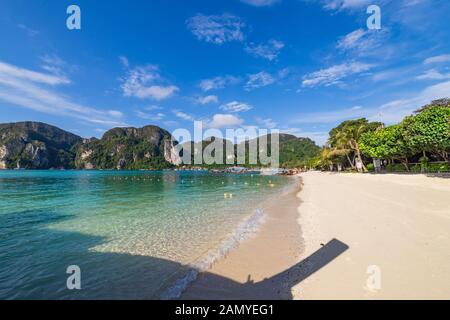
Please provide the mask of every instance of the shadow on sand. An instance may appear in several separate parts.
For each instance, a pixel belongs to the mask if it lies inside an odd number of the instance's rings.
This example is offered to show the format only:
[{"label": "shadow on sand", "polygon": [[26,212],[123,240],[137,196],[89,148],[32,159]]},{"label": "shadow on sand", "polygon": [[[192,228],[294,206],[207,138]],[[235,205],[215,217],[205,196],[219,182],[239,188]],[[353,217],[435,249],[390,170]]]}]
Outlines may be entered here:
[{"label": "shadow on sand", "polygon": [[256,283],[251,280],[250,274],[246,283],[239,283],[229,279],[207,272],[201,274],[202,279],[202,283],[214,283],[214,286],[209,286],[199,295],[191,296],[188,294],[182,298],[208,299],[219,300],[225,297],[228,299],[246,299],[250,300],[254,299],[263,300],[289,300],[293,298],[291,291],[293,287],[319,270],[335,259],[349,248],[346,244],[336,239],[333,239],[321,248],[300,262],[285,270],[280,273]]},{"label": "shadow on sand", "polygon": [[[68,220],[72,217],[42,210],[40,211],[26,211],[0,215],[0,242],[2,249],[0,253],[0,299],[158,299],[162,292],[161,287],[176,280],[191,268],[176,262],[154,257],[93,251],[92,248],[106,242],[103,238],[78,233],[57,230],[51,227],[52,223]],[[205,277],[218,285],[213,288],[206,288],[202,298],[213,299],[233,298],[238,299],[292,299],[291,288],[322,268],[348,249],[348,246],[338,240],[334,239],[313,254],[299,263],[268,279],[255,283],[250,280],[244,284],[207,272],[202,273],[200,277]],[[66,285],[67,275],[66,268],[70,265],[78,265],[81,270],[82,290],[67,290]]]}]

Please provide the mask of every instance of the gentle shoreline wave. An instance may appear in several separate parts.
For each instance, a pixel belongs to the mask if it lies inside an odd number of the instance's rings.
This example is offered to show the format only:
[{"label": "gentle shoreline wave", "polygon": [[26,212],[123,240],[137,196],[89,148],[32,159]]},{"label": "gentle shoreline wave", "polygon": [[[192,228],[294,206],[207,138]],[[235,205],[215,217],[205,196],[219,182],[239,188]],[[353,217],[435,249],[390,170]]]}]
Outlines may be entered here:
[{"label": "gentle shoreline wave", "polygon": [[[191,264],[190,269],[182,276],[177,278],[173,284],[166,289],[160,297],[163,300],[178,299],[191,283],[195,281],[200,273],[210,269],[213,264],[226,257],[228,253],[239,246],[239,244],[257,234],[267,217],[266,211],[261,207],[265,207],[261,204],[260,208],[255,209],[251,214],[246,216],[225,238],[217,247],[210,250],[197,262]],[[273,194],[267,201],[272,201],[272,198],[279,194],[284,195],[292,190],[292,188],[296,185],[294,178],[292,183],[290,183],[281,190]]]},{"label": "gentle shoreline wave", "polygon": [[192,264],[190,270],[183,276],[177,279],[174,284],[167,289],[161,296],[162,300],[178,299],[191,282],[195,281],[199,273],[208,270],[214,263],[223,258],[225,258],[228,253],[239,245],[243,241],[249,238],[253,235],[256,234],[260,227],[264,222],[266,215],[263,209],[256,209],[239,224],[226,238],[217,248],[211,250],[199,261]]}]

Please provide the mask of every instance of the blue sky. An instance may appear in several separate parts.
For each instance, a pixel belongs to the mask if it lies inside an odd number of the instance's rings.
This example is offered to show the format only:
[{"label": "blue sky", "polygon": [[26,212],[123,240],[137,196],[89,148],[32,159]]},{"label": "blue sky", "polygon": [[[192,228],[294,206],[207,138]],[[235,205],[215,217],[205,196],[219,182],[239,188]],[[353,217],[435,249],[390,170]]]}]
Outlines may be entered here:
[{"label": "blue sky", "polygon": [[[101,136],[105,130],[117,126],[139,126],[154,124],[172,131],[177,128],[192,128],[193,120],[203,121],[206,128],[252,127],[273,128],[300,136],[309,136],[321,144],[325,142],[329,130],[341,121],[363,116],[393,124],[430,100],[450,95],[450,2],[445,0],[256,0],[192,1],[157,0],[147,1],[55,1],[4,0],[0,6],[0,123],[30,120],[47,122],[86,137]],[[68,30],[66,26],[66,8],[74,3],[81,8],[82,30]],[[366,9],[371,4],[379,5],[382,11],[382,30],[368,30]]]}]

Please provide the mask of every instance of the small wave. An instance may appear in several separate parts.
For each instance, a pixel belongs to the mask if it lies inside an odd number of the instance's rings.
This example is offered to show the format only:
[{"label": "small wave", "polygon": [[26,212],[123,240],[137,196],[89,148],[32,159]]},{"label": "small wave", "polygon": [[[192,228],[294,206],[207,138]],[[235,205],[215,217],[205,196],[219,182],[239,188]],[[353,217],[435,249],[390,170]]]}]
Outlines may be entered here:
[{"label": "small wave", "polygon": [[161,300],[167,300],[179,298],[188,285],[195,280],[200,272],[208,270],[214,263],[223,258],[233,249],[237,247],[241,242],[249,238],[257,232],[260,226],[264,221],[266,215],[263,209],[256,209],[253,213],[245,218],[226,238],[218,247],[210,251],[198,262],[191,264],[191,269],[180,278],[161,295]]}]

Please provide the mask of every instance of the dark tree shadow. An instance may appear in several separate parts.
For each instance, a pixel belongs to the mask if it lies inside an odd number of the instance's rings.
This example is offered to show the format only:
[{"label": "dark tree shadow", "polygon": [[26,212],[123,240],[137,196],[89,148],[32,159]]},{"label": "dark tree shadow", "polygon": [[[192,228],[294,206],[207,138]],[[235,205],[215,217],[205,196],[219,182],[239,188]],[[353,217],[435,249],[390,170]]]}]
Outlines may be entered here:
[{"label": "dark tree shadow", "polygon": [[411,176],[424,175],[427,177],[433,178],[450,179],[450,172],[432,173],[423,172],[425,173],[417,172],[392,172],[384,170],[378,173],[374,172],[367,173],[369,174],[374,175],[390,175],[394,174],[398,175]]},{"label": "dark tree shadow", "polygon": [[224,295],[227,299],[270,300],[289,300],[293,298],[291,291],[293,287],[301,282],[328,264],[335,259],[350,247],[335,238],[314,253],[300,262],[272,277],[256,283],[251,280],[250,274],[246,283],[238,283],[229,279],[207,272],[201,274],[202,282],[211,282],[215,284],[214,286],[209,286],[199,295],[192,296],[188,294],[183,296],[184,299],[211,299],[218,300],[223,299]]},{"label": "dark tree shadow", "polygon": [[[172,283],[182,275],[190,271],[190,267],[176,262],[154,257],[92,251],[92,248],[106,242],[103,238],[72,232],[56,230],[49,224],[71,219],[71,216],[40,210],[38,211],[26,211],[0,215],[0,295],[0,299],[159,299],[164,285]],[[240,299],[292,299],[291,288],[322,268],[348,249],[348,246],[338,240],[334,239],[306,259],[286,270],[270,278],[257,283],[250,281],[242,283],[207,272],[202,273],[201,277],[206,277],[218,285],[205,290],[204,298],[213,299],[233,298]],[[66,270],[69,265],[78,265],[81,270],[82,290],[68,290],[66,286],[67,277]],[[236,297],[231,294],[239,293]]]},{"label": "dark tree shadow", "polygon": [[448,173],[427,173],[426,176],[428,177],[437,178],[450,179],[450,173],[446,172]]}]

